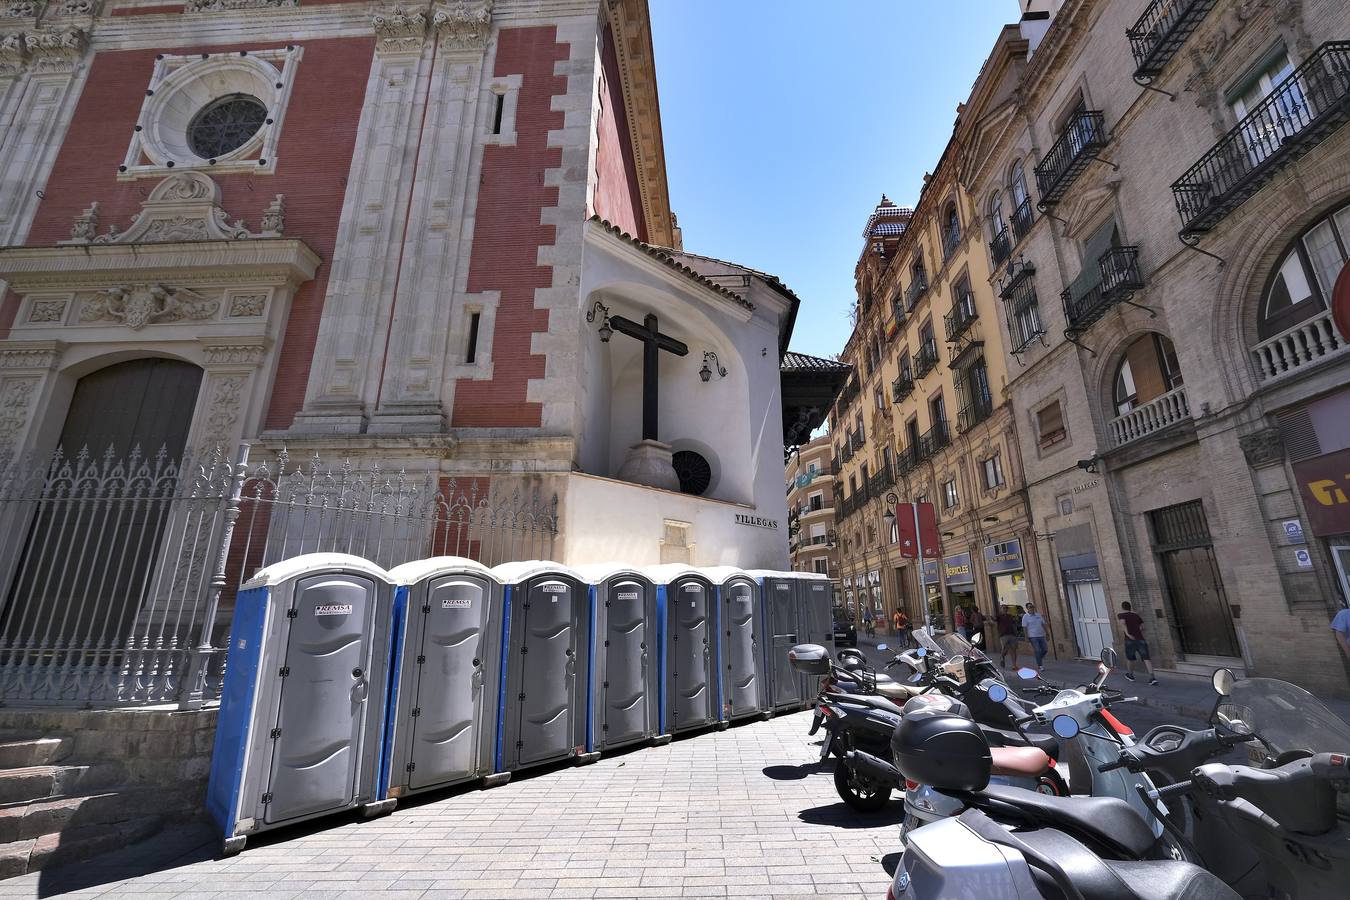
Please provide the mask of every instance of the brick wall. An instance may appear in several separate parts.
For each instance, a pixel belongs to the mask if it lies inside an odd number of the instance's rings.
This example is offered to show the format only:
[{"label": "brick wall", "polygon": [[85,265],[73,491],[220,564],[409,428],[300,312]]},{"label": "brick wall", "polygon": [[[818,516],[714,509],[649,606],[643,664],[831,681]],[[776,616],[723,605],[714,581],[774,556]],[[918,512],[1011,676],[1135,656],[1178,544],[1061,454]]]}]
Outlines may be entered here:
[{"label": "brick wall", "polygon": [[[314,279],[300,287],[293,301],[280,352],[280,361],[265,428],[287,428],[303,400],[336,234],[372,54],[373,38],[304,41],[304,53],[282,126],[275,175],[210,174],[221,187],[223,205],[232,218],[243,218],[256,230],[262,211],[278,192],[285,194],[286,236],[303,239],[324,261]],[[242,49],[264,49],[285,43],[228,46],[174,47],[99,53],[92,58],[90,75],[53,168],[26,243],[46,246],[68,238],[73,218],[96,199],[100,204],[100,222],[126,228],[155,183],[151,178],[120,182],[116,177],[136,121],[157,53],[233,52]],[[10,291],[0,312],[1,338],[7,335],[18,300]]]},{"label": "brick wall", "polygon": [[564,127],[564,114],[552,108],[554,97],[566,95],[567,77],[555,75],[555,63],[569,58],[569,46],[557,42],[555,26],[504,29],[500,32],[493,76],[522,75],[516,115],[516,145],[486,147],[484,151],[468,278],[468,292],[501,292],[494,325],[492,357],[499,361],[492,381],[458,380],[450,424],[459,427],[540,427],[543,404],[526,401],[528,380],[544,376],[545,356],[531,352],[532,335],[548,332],[548,312],[535,306],[535,290],[552,286],[552,266],[538,264],[540,248],[554,244],[555,226],[541,224],[542,210],[558,205],[558,187],[545,185],[545,173],[562,165],[562,148],[549,145],[549,132]]},{"label": "brick wall", "polygon": [[595,213],[643,241],[647,240],[647,233],[641,213],[641,199],[626,112],[611,29],[606,26],[600,83],[600,110],[598,119],[597,180],[594,201]]}]

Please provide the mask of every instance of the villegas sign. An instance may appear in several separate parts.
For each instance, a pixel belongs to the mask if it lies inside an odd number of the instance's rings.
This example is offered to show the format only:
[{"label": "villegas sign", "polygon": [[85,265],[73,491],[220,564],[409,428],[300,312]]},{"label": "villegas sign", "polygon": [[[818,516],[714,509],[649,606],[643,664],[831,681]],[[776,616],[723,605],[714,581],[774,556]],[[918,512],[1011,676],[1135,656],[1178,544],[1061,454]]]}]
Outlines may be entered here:
[{"label": "villegas sign", "polygon": [[778,522],[772,519],[741,514],[735,514],[735,524],[752,527],[756,527],[774,530],[778,529]]}]

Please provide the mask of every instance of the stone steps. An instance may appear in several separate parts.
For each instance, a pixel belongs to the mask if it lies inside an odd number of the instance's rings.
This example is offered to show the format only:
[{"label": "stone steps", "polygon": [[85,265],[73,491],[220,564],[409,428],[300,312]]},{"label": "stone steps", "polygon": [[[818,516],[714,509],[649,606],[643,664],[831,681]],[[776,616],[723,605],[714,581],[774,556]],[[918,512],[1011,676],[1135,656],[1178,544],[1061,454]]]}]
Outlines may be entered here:
[{"label": "stone steps", "polygon": [[40,870],[48,865],[80,861],[150,837],[159,832],[165,822],[161,816],[141,816],[109,824],[82,825],[68,828],[63,831],[20,840],[0,845],[0,880]]},{"label": "stone steps", "polygon": [[0,808],[36,800],[79,795],[110,787],[119,783],[125,775],[123,767],[115,763],[102,763],[94,765],[43,765],[0,770]]},{"label": "stone steps", "polygon": [[0,772],[14,769],[55,764],[68,757],[73,748],[73,743],[70,739],[62,737],[40,737],[21,739],[6,738],[0,745]]}]

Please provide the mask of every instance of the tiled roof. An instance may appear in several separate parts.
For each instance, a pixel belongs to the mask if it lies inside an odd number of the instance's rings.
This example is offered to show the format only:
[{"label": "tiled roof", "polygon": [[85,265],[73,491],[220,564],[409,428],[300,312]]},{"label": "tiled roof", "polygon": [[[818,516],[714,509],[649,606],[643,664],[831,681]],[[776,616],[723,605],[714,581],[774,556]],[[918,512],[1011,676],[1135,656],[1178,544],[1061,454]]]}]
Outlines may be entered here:
[{"label": "tiled roof", "polygon": [[610,233],[641,250],[648,255],[700,284],[750,310],[755,308],[751,302],[713,280],[699,273],[690,267],[679,262],[674,255],[679,252],[648,244],[630,235],[617,226],[596,215],[589,219]]},{"label": "tiled roof", "polygon": [[785,371],[811,370],[818,371],[849,371],[853,368],[848,364],[796,352],[788,351],[784,356],[780,368]]}]

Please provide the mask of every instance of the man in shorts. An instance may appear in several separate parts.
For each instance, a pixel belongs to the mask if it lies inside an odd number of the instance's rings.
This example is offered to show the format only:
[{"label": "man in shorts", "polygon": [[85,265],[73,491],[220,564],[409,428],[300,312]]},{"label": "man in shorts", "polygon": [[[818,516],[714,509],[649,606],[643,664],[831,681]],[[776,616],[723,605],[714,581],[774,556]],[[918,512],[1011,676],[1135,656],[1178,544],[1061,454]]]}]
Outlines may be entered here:
[{"label": "man in shorts", "polygon": [[1005,605],[1001,607],[996,619],[996,623],[1000,641],[1001,657],[1001,666],[1007,670],[1007,661],[1010,653],[1012,657],[1012,667],[1014,671],[1018,666],[1018,646],[1020,642],[1020,638],[1017,632],[1017,622],[1011,612],[1011,607]]},{"label": "man in shorts", "polygon": [[1142,633],[1142,618],[1132,610],[1131,602],[1126,601],[1121,604],[1122,611],[1117,617],[1123,624],[1126,636],[1124,646],[1127,665],[1125,676],[1131,682],[1135,681],[1134,671],[1136,659],[1141,660],[1149,676],[1149,685],[1159,685],[1151,665],[1149,647]]}]

